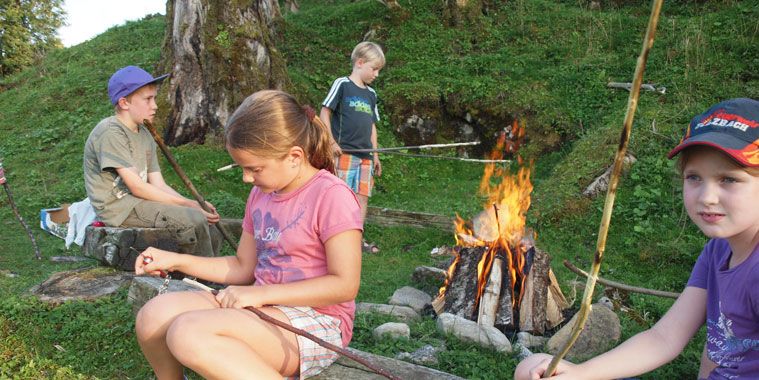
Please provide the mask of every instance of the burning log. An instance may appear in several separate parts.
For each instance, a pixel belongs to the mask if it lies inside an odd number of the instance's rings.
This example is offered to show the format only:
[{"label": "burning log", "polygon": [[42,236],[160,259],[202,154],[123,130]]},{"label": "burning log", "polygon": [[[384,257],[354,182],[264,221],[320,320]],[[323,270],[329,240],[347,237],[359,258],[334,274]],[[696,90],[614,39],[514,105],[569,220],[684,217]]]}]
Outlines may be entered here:
[{"label": "burning log", "polygon": [[495,324],[496,314],[500,305],[500,298],[503,279],[503,258],[497,255],[491,266],[489,279],[482,296],[480,302],[478,319],[477,321],[479,325],[494,326]]},{"label": "burning log", "polygon": [[479,247],[468,247],[460,249],[456,259],[457,261],[454,270],[449,279],[444,295],[444,311],[459,316],[472,320],[476,314],[475,308],[477,304],[478,285],[477,270],[479,263],[489,248],[483,246]]},{"label": "burning log", "polygon": [[542,335],[546,329],[546,311],[549,275],[548,274],[550,267],[550,257],[542,251],[538,249],[534,249],[533,258],[527,276],[524,281],[523,292],[519,310],[520,324],[520,330],[529,332],[535,334]]}]

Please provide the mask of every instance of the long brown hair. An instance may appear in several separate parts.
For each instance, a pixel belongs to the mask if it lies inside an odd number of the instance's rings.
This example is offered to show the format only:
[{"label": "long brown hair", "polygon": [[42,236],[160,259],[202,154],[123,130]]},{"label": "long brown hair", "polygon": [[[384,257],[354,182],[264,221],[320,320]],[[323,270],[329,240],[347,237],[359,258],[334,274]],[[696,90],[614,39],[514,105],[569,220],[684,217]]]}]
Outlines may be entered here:
[{"label": "long brown hair", "polygon": [[284,158],[293,146],[298,146],[303,149],[310,164],[315,168],[335,172],[333,152],[331,146],[330,132],[311,108],[301,106],[293,96],[284,92],[275,90],[262,90],[251,95],[236,109],[225,126],[225,140],[228,148],[245,150],[260,156],[270,158]]}]

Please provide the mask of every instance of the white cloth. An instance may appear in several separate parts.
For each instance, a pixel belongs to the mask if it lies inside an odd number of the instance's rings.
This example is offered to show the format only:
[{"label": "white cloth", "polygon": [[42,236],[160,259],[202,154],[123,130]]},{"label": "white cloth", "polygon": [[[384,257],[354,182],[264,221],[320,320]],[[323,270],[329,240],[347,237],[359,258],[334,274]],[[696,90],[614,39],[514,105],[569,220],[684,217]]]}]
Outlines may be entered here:
[{"label": "white cloth", "polygon": [[69,216],[68,229],[65,241],[65,247],[68,249],[73,242],[80,246],[83,245],[85,238],[85,230],[96,218],[95,211],[90,202],[89,198],[85,198],[84,200],[74,203],[69,206]]}]

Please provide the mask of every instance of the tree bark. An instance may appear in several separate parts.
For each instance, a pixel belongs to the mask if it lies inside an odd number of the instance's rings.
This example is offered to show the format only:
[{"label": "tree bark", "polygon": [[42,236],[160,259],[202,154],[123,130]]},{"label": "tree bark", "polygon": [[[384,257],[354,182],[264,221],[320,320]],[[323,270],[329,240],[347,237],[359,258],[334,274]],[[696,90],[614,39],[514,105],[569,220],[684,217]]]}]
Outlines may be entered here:
[{"label": "tree bark", "polygon": [[231,113],[249,94],[262,89],[286,89],[289,85],[284,59],[275,47],[276,43],[281,37],[281,16],[278,2],[274,0],[258,0],[251,2],[230,2],[215,0],[167,0],[167,27],[163,45],[163,54],[160,72],[171,72],[171,79],[162,86],[160,98],[167,99],[168,104],[159,106],[159,120],[166,120],[163,139],[170,145],[179,145],[190,142],[203,143],[209,133],[219,134]]}]

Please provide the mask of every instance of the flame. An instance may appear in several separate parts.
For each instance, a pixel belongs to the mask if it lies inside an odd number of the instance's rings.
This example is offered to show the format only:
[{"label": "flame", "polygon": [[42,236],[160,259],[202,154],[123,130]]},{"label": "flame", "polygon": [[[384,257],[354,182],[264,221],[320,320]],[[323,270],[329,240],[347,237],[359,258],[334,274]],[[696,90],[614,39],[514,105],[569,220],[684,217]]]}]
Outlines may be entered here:
[{"label": "flame", "polygon": [[[504,264],[508,266],[507,270],[513,285],[519,287],[518,293],[522,295],[522,281],[525,259],[521,244],[525,234],[526,213],[531,203],[530,195],[533,189],[530,179],[530,168],[525,166],[518,160],[519,167],[516,173],[512,173],[509,167],[492,163],[486,164],[478,192],[487,199],[483,206],[484,211],[469,224],[457,214],[455,221],[455,237],[457,245],[467,247],[486,246],[490,247],[478,265],[478,288],[477,301],[481,297],[488,279],[492,263],[498,253],[504,256]],[[489,156],[490,160],[502,160],[505,153],[512,154],[518,149],[525,131],[515,120],[510,132],[501,134],[496,146]],[[448,279],[450,279],[458,261],[458,253],[448,272]],[[513,305],[519,302],[514,297],[515,289],[511,288]],[[440,290],[440,296],[444,295],[448,280]]]}]

